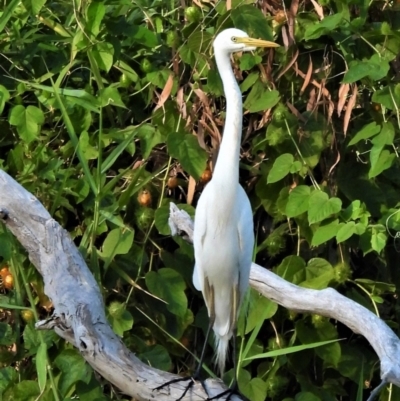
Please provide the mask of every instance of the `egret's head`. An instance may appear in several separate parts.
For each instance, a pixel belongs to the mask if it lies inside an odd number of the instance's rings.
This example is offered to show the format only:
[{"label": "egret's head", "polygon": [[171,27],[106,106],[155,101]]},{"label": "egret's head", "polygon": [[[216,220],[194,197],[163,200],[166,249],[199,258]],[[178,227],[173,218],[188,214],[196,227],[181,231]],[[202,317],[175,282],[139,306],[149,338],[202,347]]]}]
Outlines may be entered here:
[{"label": "egret's head", "polygon": [[229,28],[219,33],[215,39],[213,44],[215,53],[224,53],[228,54],[236,52],[246,51],[250,51],[254,50],[258,47],[279,47],[279,45],[273,42],[258,39],[250,38],[247,33],[241,30],[234,28]]}]

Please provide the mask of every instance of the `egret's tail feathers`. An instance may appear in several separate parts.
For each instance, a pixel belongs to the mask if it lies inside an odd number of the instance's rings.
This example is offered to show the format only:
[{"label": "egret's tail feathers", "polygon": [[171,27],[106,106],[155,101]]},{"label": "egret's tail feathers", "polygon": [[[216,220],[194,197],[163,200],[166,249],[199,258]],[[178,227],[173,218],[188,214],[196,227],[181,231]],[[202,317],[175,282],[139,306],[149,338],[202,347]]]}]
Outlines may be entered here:
[{"label": "egret's tail feathers", "polygon": [[216,347],[216,353],[215,362],[218,367],[219,373],[221,378],[223,375],[225,370],[225,366],[227,358],[229,343],[229,337],[228,335],[220,336],[217,334],[215,335]]}]

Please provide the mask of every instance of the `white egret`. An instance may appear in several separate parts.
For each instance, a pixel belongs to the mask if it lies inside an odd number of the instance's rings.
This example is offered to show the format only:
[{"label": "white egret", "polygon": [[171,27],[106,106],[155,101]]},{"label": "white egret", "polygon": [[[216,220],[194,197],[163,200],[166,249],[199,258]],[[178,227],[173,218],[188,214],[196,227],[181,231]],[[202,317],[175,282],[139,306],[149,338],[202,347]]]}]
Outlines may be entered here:
[{"label": "white egret", "polygon": [[[243,31],[232,28],[222,31],[215,39],[213,45],[217,68],[222,79],[226,102],[226,117],[222,140],[212,178],[203,191],[197,204],[194,227],[194,238],[195,266],[193,276],[193,282],[196,288],[202,291],[208,311],[210,321],[203,350],[198,368],[193,377],[198,379],[201,369],[206,345],[212,327],[216,340],[216,361],[221,375],[223,374],[227,357],[229,341],[231,337],[236,335],[236,328],[239,309],[248,285],[254,243],[253,220],[251,207],[248,197],[239,182],[239,163],[242,128],[242,96],[231,66],[230,57],[233,52],[253,51],[258,47],[278,47],[276,43],[251,38]],[[191,381],[181,399],[185,394],[193,382]],[[236,368],[236,359],[234,355],[234,362]]]}]

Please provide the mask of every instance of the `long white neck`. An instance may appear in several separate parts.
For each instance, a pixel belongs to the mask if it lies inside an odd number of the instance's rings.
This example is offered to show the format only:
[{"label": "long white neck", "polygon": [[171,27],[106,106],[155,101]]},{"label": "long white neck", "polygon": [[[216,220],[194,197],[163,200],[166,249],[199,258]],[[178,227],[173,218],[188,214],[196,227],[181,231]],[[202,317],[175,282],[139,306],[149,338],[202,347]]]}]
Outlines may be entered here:
[{"label": "long white neck", "polygon": [[223,183],[225,188],[236,188],[235,184],[239,182],[239,161],[242,126],[242,96],[231,66],[230,58],[228,54],[216,52],[216,61],[219,72],[222,79],[224,91],[226,99],[226,115],[222,141],[220,147],[217,162],[213,174],[213,180]]}]

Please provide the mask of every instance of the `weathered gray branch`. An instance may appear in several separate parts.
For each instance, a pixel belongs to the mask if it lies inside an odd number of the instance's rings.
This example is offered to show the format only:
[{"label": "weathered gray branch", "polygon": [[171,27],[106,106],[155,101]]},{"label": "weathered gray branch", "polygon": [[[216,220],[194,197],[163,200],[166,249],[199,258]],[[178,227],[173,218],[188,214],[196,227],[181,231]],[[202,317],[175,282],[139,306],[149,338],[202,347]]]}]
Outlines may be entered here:
[{"label": "weathered gray branch", "polygon": [[[54,329],[61,337],[74,344],[92,367],[123,392],[140,400],[156,399],[161,401],[174,400],[180,397],[187,383],[177,383],[154,393],[154,388],[178,376],[169,374],[145,365],[129,351],[111,329],[105,317],[103,301],[97,284],[67,232],[56,223],[36,198],[25,190],[8,175],[0,169],[0,218],[28,252],[31,261],[43,276],[46,294],[52,299],[54,306],[54,314],[50,320],[36,323],[39,329]],[[301,312],[315,313],[341,321],[354,331],[365,336],[375,350],[381,362],[381,380],[400,386],[400,340],[383,321],[365,308],[341,295],[331,288],[319,291],[302,288],[287,282],[273,273],[253,263],[250,280],[252,287],[268,298],[289,309]],[[190,217],[171,203],[170,225],[173,232],[183,231],[191,239],[193,227]],[[211,396],[217,394],[225,388],[220,380],[209,379],[205,382]],[[185,396],[184,400],[204,400],[208,397],[197,382],[192,393]],[[235,396],[230,399],[236,401],[241,399]]]},{"label": "weathered gray branch", "polygon": [[[119,388],[122,392],[139,400],[150,400],[169,401],[178,399],[184,390],[187,382],[176,383],[154,392],[154,388],[172,379],[179,377],[150,367],[143,363],[128,350],[118,336],[113,332],[106,319],[102,297],[96,281],[86,265],[84,260],[68,234],[49,214],[37,199],[4,172],[0,170],[0,218],[28,252],[31,261],[43,277],[46,295],[53,301],[54,311],[52,318],[35,324],[38,329],[54,329],[58,335],[70,342],[77,348],[88,363],[105,378]],[[191,391],[182,400],[203,401],[208,398],[200,384],[196,383]],[[226,389],[221,380],[207,379],[206,386],[210,395],[216,395]],[[235,396],[230,399],[237,401],[241,399]]]},{"label": "weathered gray branch", "polygon": [[[364,307],[340,294],[332,288],[321,290],[306,289],[290,283],[273,273],[258,265],[253,262],[250,275],[250,285],[264,296],[274,301],[285,308],[300,312],[308,312],[328,317],[340,321],[355,332],[364,336],[375,350],[380,360],[382,381],[400,386],[400,341],[397,335],[388,327],[384,321]],[[171,203],[170,208],[170,222],[171,229],[177,232],[186,230],[190,226],[190,232],[186,231],[190,237],[193,230],[192,220],[187,213]]]}]

